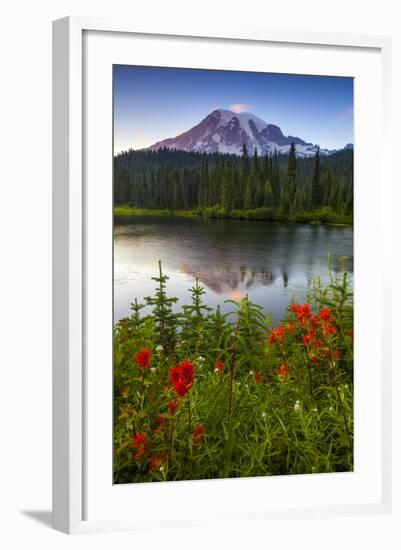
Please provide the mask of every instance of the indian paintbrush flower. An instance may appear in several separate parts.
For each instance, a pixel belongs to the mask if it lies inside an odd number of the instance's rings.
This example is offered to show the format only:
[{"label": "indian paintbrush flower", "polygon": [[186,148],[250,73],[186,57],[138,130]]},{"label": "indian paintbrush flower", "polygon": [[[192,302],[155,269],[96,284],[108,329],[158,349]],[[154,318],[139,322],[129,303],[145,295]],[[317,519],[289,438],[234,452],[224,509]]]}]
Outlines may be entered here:
[{"label": "indian paintbrush flower", "polygon": [[219,360],[216,364],[214,370],[217,374],[220,374],[222,371],[224,367],[224,363],[223,362]]},{"label": "indian paintbrush flower", "polygon": [[191,388],[194,382],[195,378],[195,372],[193,364],[189,360],[185,360],[184,362],[177,366],[171,368],[170,372],[171,380],[173,386],[175,391],[179,397],[184,397]]},{"label": "indian paintbrush flower", "polygon": [[171,400],[168,404],[168,410],[170,414],[174,414],[176,412],[178,405],[179,404],[175,401]]},{"label": "indian paintbrush flower", "polygon": [[135,356],[135,360],[140,368],[143,369],[148,369],[150,366],[151,353],[152,353],[150,349],[146,348],[142,348]]},{"label": "indian paintbrush flower", "polygon": [[157,426],[162,427],[163,427],[163,426],[165,422],[165,417],[162,415],[160,415],[156,418],[156,422]]},{"label": "indian paintbrush flower", "polygon": [[163,454],[156,454],[158,455],[151,456],[149,460],[148,467],[150,471],[155,471],[157,470],[162,471],[163,469],[163,464],[165,460],[165,455]]},{"label": "indian paintbrush flower", "polygon": [[148,439],[148,435],[145,433],[138,433],[134,438],[132,442],[131,447],[134,451],[134,456],[135,460],[140,460],[146,455],[147,449]]},{"label": "indian paintbrush flower", "polygon": [[289,375],[289,367],[287,363],[282,363],[276,372],[276,373],[279,377],[283,379]]},{"label": "indian paintbrush flower", "polygon": [[203,426],[198,424],[198,425],[195,426],[193,433],[193,440],[194,444],[201,444],[204,438],[205,430]]},{"label": "indian paintbrush flower", "polygon": [[296,304],[292,305],[289,309],[295,314],[301,324],[305,323],[312,315],[312,313],[309,304],[305,303],[306,304]]},{"label": "indian paintbrush flower", "polygon": [[284,326],[281,325],[275,329],[272,329],[270,332],[269,338],[268,340],[269,344],[283,344],[285,339],[286,334]]}]

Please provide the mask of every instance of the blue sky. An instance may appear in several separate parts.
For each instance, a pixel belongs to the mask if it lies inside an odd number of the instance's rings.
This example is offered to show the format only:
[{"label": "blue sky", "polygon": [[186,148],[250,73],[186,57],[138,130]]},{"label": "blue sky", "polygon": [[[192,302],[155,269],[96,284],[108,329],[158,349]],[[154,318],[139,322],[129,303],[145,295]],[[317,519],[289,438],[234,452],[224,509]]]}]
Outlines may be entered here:
[{"label": "blue sky", "polygon": [[292,135],[317,144],[324,148],[340,148],[353,140],[353,78],[225,71],[127,66],[114,66],[114,148],[116,152],[130,148],[138,149],[190,129],[216,108],[221,108],[251,112],[269,123],[279,125],[285,135]]}]

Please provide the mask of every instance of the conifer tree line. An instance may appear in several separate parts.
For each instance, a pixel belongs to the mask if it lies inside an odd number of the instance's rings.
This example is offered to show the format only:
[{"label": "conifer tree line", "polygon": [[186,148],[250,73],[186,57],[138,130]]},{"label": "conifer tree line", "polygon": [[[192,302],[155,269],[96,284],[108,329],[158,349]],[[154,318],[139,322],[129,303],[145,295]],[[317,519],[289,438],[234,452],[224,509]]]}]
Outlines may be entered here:
[{"label": "conifer tree line", "polygon": [[294,143],[287,155],[280,155],[276,152],[260,157],[257,151],[250,157],[244,144],[241,156],[220,154],[210,154],[161,149],[157,151],[129,151],[118,154],[114,159],[114,205],[131,205],[140,208],[177,210],[213,207],[220,207],[226,211],[270,208],[285,215],[316,210],[324,206],[331,208],[333,212],[346,215],[353,213],[353,150],[343,150],[329,156],[321,156],[319,149],[313,158],[297,158]]}]

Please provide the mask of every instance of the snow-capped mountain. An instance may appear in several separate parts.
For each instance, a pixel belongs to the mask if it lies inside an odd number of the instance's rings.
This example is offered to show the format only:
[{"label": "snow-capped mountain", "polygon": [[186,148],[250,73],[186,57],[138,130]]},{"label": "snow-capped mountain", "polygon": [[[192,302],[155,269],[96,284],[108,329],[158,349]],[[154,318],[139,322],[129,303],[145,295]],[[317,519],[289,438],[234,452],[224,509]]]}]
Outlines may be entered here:
[{"label": "snow-capped mountain", "polygon": [[[291,143],[295,144],[297,155],[301,157],[313,156],[317,150],[318,146],[293,136],[285,136],[277,125],[267,123],[258,117],[250,113],[236,113],[232,111],[223,109],[217,109],[204,118],[201,122],[189,130],[173,138],[169,138],[156,143],[147,149],[152,150],[164,148],[210,153],[220,153],[241,154],[244,142],[250,155],[257,149],[258,153],[262,155],[276,151],[281,154],[288,153]],[[325,149],[320,149],[322,154],[330,154],[336,152]]]}]

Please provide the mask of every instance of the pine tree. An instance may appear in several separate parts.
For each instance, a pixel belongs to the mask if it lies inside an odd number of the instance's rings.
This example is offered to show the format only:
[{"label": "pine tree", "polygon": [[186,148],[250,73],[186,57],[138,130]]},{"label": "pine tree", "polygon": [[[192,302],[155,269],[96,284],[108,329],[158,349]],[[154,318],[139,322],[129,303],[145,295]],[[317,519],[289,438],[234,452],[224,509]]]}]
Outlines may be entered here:
[{"label": "pine tree", "polygon": [[266,191],[266,181],[270,183],[273,198],[272,207],[287,215],[328,205],[334,212],[352,214],[353,202],[353,152],[349,150],[322,157],[320,152],[312,158],[295,158],[295,147],[291,147],[290,155],[279,155],[276,151],[260,158],[256,150],[251,159],[245,143],[240,156],[214,153],[210,154],[168,150],[164,148],[157,151],[127,151],[114,157],[114,204],[143,208],[156,208],[178,210],[223,206],[226,211],[244,208],[251,209],[270,204],[270,191]]},{"label": "pine tree", "polygon": [[259,175],[259,169],[260,171],[258,152],[256,146],[255,148],[253,160],[253,169],[256,176],[257,178]]},{"label": "pine tree", "polygon": [[294,143],[291,143],[291,145],[288,157],[286,178],[285,182],[284,191],[285,200],[282,201],[282,209],[285,214],[292,212],[296,193],[297,183],[297,166],[296,151]]},{"label": "pine tree", "polygon": [[315,156],[315,164],[314,171],[311,188],[311,202],[313,208],[317,208],[321,206],[323,202],[323,188],[321,183],[320,172],[320,151],[319,146]]},{"label": "pine tree", "polygon": [[[241,165],[239,184],[242,196],[246,193],[246,189],[248,182],[250,171],[250,164],[249,157],[246,145],[244,142],[242,150]],[[243,197],[243,202],[245,200]]]},{"label": "pine tree", "polygon": [[159,261],[159,277],[152,277],[152,279],[159,284],[156,288],[155,297],[145,297],[145,303],[149,306],[153,306],[152,314],[157,323],[160,337],[160,341],[166,351],[171,353],[174,349],[176,333],[177,319],[177,314],[173,313],[173,305],[179,300],[174,297],[167,297],[166,290],[166,283],[169,277],[165,275],[163,275],[161,261]]},{"label": "pine tree", "polygon": [[227,213],[231,210],[232,199],[231,184],[231,168],[228,164],[223,167],[221,178],[221,205]]},{"label": "pine tree", "polygon": [[266,207],[273,207],[274,203],[272,190],[270,182],[267,180],[265,183],[264,187],[264,191],[263,206]]},{"label": "pine tree", "polygon": [[194,286],[188,290],[191,292],[191,304],[183,306],[183,313],[180,324],[182,329],[181,334],[181,338],[184,344],[184,349],[187,348],[193,352],[198,353],[202,352],[202,344],[205,344],[205,318],[213,308],[205,305],[202,300],[202,296],[206,294],[204,287],[200,286],[198,278],[196,278]]},{"label": "pine tree", "polygon": [[275,156],[271,155],[270,160],[271,164],[270,168],[271,178],[271,184],[274,203],[276,205],[278,205],[280,200],[280,171],[278,157],[277,150],[275,150],[274,155]]}]

